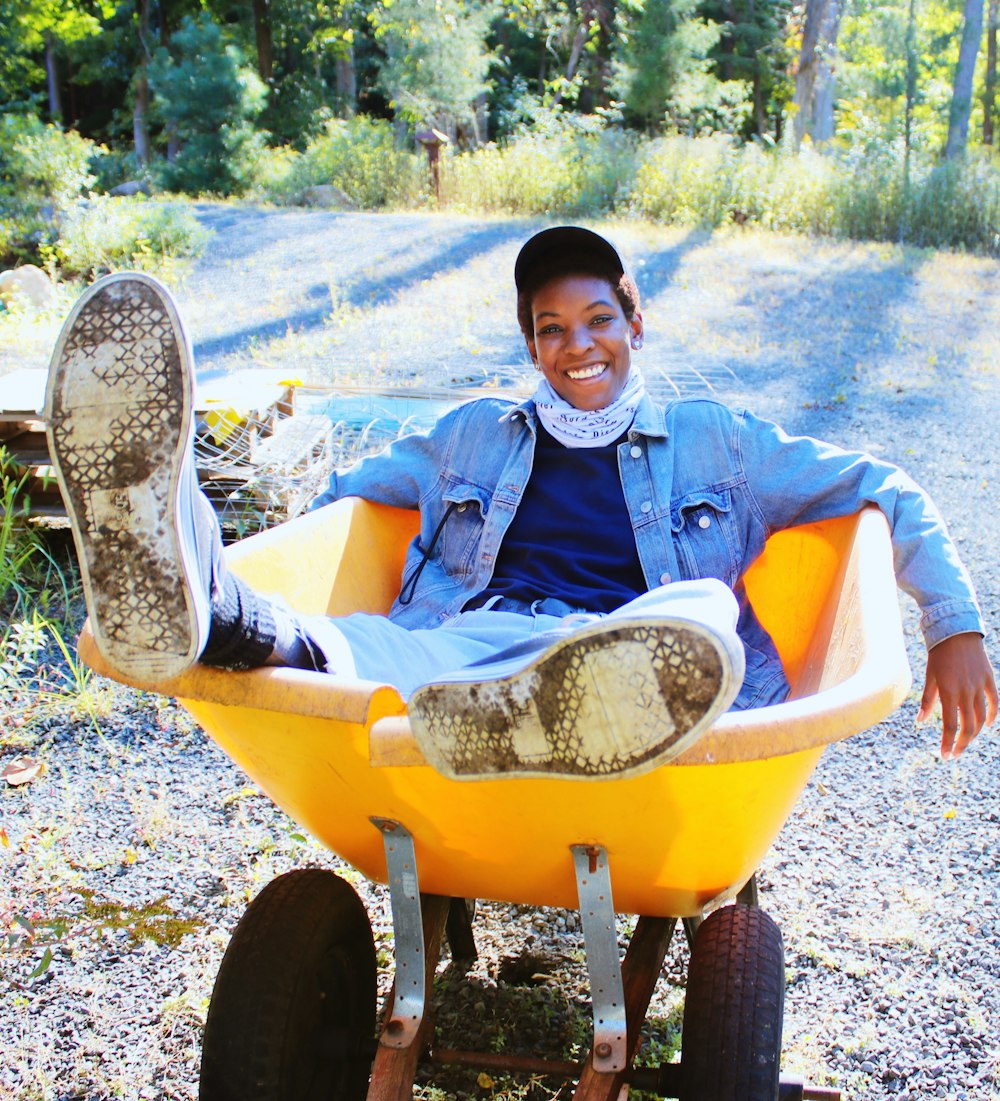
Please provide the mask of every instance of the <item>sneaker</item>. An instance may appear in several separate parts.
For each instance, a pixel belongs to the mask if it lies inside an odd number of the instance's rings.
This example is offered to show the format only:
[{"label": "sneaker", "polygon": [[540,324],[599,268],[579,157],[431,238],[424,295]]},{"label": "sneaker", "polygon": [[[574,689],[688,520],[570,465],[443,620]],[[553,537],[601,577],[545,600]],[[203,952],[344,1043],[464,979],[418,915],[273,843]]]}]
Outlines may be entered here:
[{"label": "sneaker", "polygon": [[138,680],[154,682],[179,675],[196,661],[206,643],[210,624],[210,566],[199,543],[198,516],[193,498],[198,489],[193,456],[193,399],[192,354],[175,305],[166,289],[145,274],[119,273],[95,282],[74,306],[57,341],[49,371],[45,415],[51,459],[72,526],[92,632],[103,658],[118,672]]},{"label": "sneaker", "polygon": [[472,667],[415,691],[409,702],[410,726],[428,762],[453,779],[478,779],[509,775],[592,779],[636,775],[655,768],[684,752],[733,703],[742,681],[745,655],[737,637],[723,637],[694,621],[659,617],[600,619],[526,655],[504,654],[498,665]]}]

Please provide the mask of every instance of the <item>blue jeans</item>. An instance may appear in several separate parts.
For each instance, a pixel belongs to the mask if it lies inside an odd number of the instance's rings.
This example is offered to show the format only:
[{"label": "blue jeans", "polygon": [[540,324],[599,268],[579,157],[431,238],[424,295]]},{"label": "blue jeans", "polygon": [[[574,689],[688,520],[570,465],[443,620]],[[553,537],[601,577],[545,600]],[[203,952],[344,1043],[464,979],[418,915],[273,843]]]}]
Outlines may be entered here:
[{"label": "blue jeans", "polygon": [[[620,617],[667,617],[693,620],[735,640],[739,606],[730,588],[714,578],[659,586],[605,616],[575,612],[565,605],[551,613],[551,602],[536,601],[517,612],[490,607],[460,612],[434,628],[405,628],[383,616],[360,613],[334,618],[322,616],[295,617],[299,627],[327,659],[329,673],[394,685],[406,699],[418,686],[430,683],[475,662],[484,662],[504,650],[551,631],[571,632],[574,620],[614,619]],[[484,679],[492,675],[488,663],[481,668]]]}]

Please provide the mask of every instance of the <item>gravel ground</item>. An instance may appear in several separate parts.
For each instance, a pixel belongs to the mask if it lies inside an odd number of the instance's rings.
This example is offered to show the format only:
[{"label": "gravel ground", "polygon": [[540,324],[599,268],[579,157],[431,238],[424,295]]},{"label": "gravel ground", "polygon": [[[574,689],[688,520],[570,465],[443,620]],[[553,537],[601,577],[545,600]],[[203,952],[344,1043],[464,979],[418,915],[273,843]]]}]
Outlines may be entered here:
[{"label": "gravel ground", "polygon": [[[202,1021],[222,952],[246,903],[280,871],[309,864],[339,866],[265,799],[171,702],[93,681],[70,693],[0,698],[0,763],[27,752],[47,766],[36,781],[0,791],[0,919],[10,932],[0,965],[0,1097],[18,1099],[195,1098]],[[760,871],[762,903],[783,929],[786,955],[785,1069],[860,1101],[894,1098],[1000,1100],[1000,745],[992,732],[956,763],[939,761],[933,727],[914,728],[915,692],[891,720],[828,751]],[[937,498],[976,580],[998,659],[998,471],[1000,264],[992,260],[754,235],[708,235],[624,225],[613,230],[632,255],[645,299],[647,374],[660,392],[713,393],[802,431],[870,450],[906,466]],[[204,373],[277,365],[314,380],[439,385],[522,382],[528,365],[513,326],[510,265],[531,223],[408,215],[301,214],[205,205],[200,215],[216,234],[206,256],[175,285]],[[481,958],[467,979],[444,973],[443,1044],[575,1056],[588,1036],[587,999],[575,914],[485,904],[476,919]],[[648,1021],[650,1059],[675,1052],[687,952],[681,936],[671,949]],[[386,893],[343,868],[362,894],[374,924],[384,991],[391,952]],[[443,1083],[446,1096],[510,1097],[508,1080],[452,1075]],[[45,334],[19,348],[0,332],[0,371],[47,361]],[[921,683],[923,660],[913,608],[904,602],[915,681]],[[535,1084],[532,1096],[554,1095],[555,1085]]]}]

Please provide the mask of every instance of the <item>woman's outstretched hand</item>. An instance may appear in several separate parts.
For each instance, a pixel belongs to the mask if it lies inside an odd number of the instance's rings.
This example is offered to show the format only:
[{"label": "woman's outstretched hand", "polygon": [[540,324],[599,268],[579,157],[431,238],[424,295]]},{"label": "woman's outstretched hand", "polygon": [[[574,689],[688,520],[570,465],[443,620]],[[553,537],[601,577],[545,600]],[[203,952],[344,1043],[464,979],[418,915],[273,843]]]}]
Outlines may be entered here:
[{"label": "woman's outstretched hand", "polygon": [[945,759],[958,757],[986,725],[996,721],[998,709],[998,695],[996,681],[981,637],[976,633],[964,633],[949,637],[936,645],[928,653],[925,682],[917,722],[929,719],[936,700],[940,701],[942,716],[941,756]]}]

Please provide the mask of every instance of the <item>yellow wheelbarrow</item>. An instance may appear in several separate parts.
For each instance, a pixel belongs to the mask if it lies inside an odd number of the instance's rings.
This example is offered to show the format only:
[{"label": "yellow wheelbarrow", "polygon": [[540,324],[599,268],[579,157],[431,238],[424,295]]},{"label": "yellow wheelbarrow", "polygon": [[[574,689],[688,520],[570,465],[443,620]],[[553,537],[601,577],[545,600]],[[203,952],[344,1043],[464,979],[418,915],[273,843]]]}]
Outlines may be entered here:
[{"label": "yellow wheelbarrow", "polygon": [[[376,967],[370,922],[354,888],[330,871],[306,868],[277,878],[254,900],[236,929],[217,978],[206,1025],[201,1076],[201,1101],[308,1101],[312,1099],[403,1101],[411,1096],[417,1063],[422,1058],[574,1077],[579,1101],[615,1101],[625,1083],[687,1101],[777,1101],[840,1096],[779,1075],[784,969],[780,931],[756,905],[754,871],[786,820],[826,745],[872,726],[899,705],[909,686],[886,521],[875,509],[775,534],[745,577],[749,599],[777,645],[794,691],[781,705],[725,715],[683,757],[639,777],[588,782],[543,778],[452,781],[426,764],[409,729],[405,704],[392,686],[274,667],[235,674],[198,666],[179,679],[143,686],[178,698],[210,735],[290,816],[369,879],[390,885],[396,960],[394,989],[376,1030]],[[593,1004],[594,1040],[584,1065],[435,1050],[429,992],[445,935],[456,958],[475,954],[466,899],[580,909]],[[417,514],[349,498],[237,544],[227,551],[233,570],[262,592],[278,592],[303,612],[387,611],[399,586],[405,549],[417,530]],[[692,941],[679,1062],[652,1069],[633,1067],[646,1010],[678,918]],[[619,958],[614,913],[641,915],[623,961]],[[94,669],[112,676],[85,629],[80,652]]]}]

